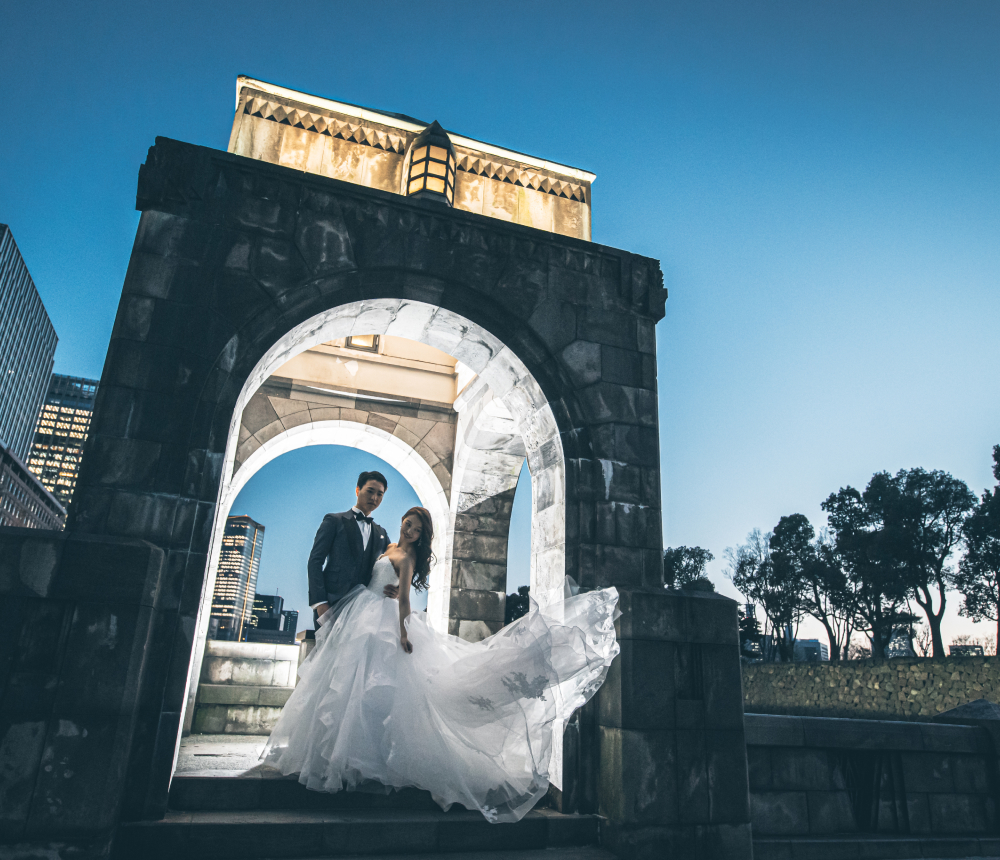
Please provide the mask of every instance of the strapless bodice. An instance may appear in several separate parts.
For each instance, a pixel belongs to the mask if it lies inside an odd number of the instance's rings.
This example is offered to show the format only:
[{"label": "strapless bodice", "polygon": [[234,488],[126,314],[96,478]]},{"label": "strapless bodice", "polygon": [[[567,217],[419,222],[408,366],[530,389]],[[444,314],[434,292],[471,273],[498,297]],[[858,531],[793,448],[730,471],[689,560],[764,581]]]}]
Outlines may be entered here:
[{"label": "strapless bodice", "polygon": [[372,592],[381,597],[386,585],[398,585],[398,575],[390,560],[384,557],[376,561],[372,571],[371,579],[367,587]]}]

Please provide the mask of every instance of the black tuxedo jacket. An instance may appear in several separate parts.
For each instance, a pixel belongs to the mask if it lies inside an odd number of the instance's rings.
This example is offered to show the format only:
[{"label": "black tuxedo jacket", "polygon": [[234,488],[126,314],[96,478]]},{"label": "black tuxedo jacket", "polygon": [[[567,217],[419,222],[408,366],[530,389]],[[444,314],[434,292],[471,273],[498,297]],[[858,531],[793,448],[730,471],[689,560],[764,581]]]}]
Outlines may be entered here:
[{"label": "black tuxedo jacket", "polygon": [[309,604],[313,605],[325,601],[332,605],[343,597],[356,585],[368,585],[375,562],[388,546],[388,536],[383,528],[373,521],[367,549],[363,547],[362,535],[353,510],[326,515],[318,529],[308,561]]}]

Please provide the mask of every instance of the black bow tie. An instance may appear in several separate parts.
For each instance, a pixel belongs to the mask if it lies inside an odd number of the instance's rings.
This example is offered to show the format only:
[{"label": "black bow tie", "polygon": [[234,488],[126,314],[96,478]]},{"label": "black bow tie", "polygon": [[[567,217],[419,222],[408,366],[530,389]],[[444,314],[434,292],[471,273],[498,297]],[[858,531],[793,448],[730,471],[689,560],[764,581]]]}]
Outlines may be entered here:
[{"label": "black bow tie", "polygon": [[357,521],[359,522],[363,521],[371,525],[373,521],[372,517],[366,516],[361,512],[355,511],[354,514]]}]

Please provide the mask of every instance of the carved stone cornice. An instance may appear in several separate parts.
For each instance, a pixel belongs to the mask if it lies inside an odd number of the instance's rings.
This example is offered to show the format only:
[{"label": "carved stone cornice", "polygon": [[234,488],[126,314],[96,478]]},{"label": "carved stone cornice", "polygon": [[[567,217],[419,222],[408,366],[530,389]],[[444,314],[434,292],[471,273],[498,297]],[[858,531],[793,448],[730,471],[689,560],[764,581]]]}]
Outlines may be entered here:
[{"label": "carved stone cornice", "polygon": [[[247,91],[243,105],[243,114],[355,143],[403,155],[416,135],[411,132],[328,112],[320,112],[282,97],[256,91]],[[538,191],[550,195],[583,203],[587,203],[587,190],[584,185],[559,178],[556,174],[495,156],[488,157],[462,146],[456,146],[459,171]]]},{"label": "carved stone cornice", "polygon": [[317,113],[274,96],[260,94],[247,98],[242,113],[271,121],[399,154],[404,154],[413,135],[384,127],[374,123],[359,123],[354,118],[338,117],[331,114]]}]

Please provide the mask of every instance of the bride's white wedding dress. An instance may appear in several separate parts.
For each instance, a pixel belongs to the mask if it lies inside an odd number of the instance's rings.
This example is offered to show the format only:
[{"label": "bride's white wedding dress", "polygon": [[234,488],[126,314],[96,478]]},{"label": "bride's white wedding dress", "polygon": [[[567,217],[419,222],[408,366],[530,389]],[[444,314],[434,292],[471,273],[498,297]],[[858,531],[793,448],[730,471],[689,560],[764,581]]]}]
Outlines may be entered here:
[{"label": "bride's white wedding dress", "polygon": [[375,565],[369,586],[358,586],[328,612],[316,634],[317,645],[299,669],[299,680],[265,749],[266,763],[288,775],[296,773],[307,788],[330,792],[351,789],[418,787],[427,790],[444,809],[455,803],[480,810],[489,821],[517,821],[547,792],[554,731],[598,690],[618,649],[613,624],[618,593],[612,588],[577,595],[541,611],[535,603],[527,614],[489,638],[473,643],[432,630],[424,612],[411,613],[405,624],[414,653],[406,654],[399,643],[399,602],[383,596],[383,588],[399,580],[391,561],[383,557]]}]

